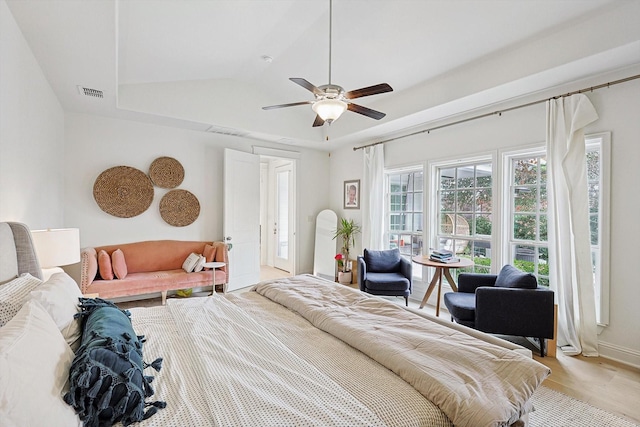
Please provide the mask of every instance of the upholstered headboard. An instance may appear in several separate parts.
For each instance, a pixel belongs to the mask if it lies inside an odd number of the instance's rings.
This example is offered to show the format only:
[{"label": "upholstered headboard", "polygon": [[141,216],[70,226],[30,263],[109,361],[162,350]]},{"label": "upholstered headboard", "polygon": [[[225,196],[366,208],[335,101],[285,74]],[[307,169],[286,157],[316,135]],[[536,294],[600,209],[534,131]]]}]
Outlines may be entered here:
[{"label": "upholstered headboard", "polygon": [[4,283],[24,273],[29,273],[33,276],[42,279],[42,274],[32,241],[31,234],[28,227],[24,224],[15,222],[0,222],[0,284]]}]

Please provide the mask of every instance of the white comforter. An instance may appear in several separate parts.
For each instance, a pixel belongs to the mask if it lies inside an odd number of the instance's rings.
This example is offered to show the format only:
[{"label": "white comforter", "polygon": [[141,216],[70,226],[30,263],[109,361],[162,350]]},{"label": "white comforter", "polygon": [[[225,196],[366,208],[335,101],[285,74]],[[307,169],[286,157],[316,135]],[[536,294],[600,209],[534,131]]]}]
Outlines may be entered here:
[{"label": "white comforter", "polygon": [[[408,383],[415,382],[431,383],[429,377],[392,366],[386,367],[377,362],[376,350],[372,349],[372,358],[339,339],[317,328],[295,312],[254,292],[170,301],[166,307],[131,309],[135,332],[147,335],[144,353],[147,360],[164,357],[163,367],[153,384],[157,391],[153,398],[167,401],[168,406],[144,422],[142,426],[169,426],[178,425],[201,426],[376,426],[452,426],[451,420],[434,404]],[[261,284],[257,287],[279,296],[302,294],[313,299],[312,306],[331,307],[330,299],[336,304],[326,311],[340,312],[356,323],[354,311],[345,310],[354,295],[363,300],[381,301],[350,289],[308,276],[302,276],[282,281]],[[480,396],[486,402],[482,385],[471,373],[461,397],[451,396],[444,399],[465,402]],[[411,346],[428,348],[421,333],[413,324],[400,327],[411,331]],[[391,302],[382,315],[389,316],[393,312],[410,314]],[[448,357],[455,367],[459,362],[457,355],[449,353]],[[441,326],[445,337],[459,334]],[[510,410],[515,414],[522,409],[519,403]],[[447,376],[459,371],[448,367]],[[323,294],[330,296],[324,303],[319,296]],[[469,346],[478,344],[475,339],[469,338]],[[447,409],[450,418],[460,417]],[[427,322],[423,317],[413,315],[422,323]],[[433,400],[442,406],[437,395]],[[397,375],[388,369],[400,370]]]},{"label": "white comforter", "polygon": [[370,297],[343,287],[328,287],[324,281],[311,277],[296,277],[275,282],[265,282],[254,287],[258,293],[297,312],[317,327],[339,338],[390,369],[416,388],[422,394],[440,407],[456,426],[480,427],[485,426],[509,426],[530,410],[528,402],[535,390],[551,372],[547,367],[510,350],[472,338],[468,335],[429,321],[382,299]]}]

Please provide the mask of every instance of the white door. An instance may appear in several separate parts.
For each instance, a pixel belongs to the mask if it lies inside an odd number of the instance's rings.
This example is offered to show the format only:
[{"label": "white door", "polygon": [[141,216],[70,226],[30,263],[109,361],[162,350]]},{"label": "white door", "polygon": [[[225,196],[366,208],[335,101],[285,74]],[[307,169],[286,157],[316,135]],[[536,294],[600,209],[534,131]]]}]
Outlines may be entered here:
[{"label": "white door", "polygon": [[259,156],[229,149],[224,150],[224,186],[223,231],[226,242],[232,245],[229,254],[229,283],[226,290],[230,291],[248,286],[258,282],[260,275],[260,264],[259,249],[260,229],[259,225],[260,213],[260,164]]},{"label": "white door", "polygon": [[274,267],[288,272],[292,272],[292,260],[294,252],[293,246],[294,242],[294,232],[293,197],[294,193],[293,188],[293,171],[292,164],[289,163],[275,168],[275,218],[273,234],[275,246]]}]

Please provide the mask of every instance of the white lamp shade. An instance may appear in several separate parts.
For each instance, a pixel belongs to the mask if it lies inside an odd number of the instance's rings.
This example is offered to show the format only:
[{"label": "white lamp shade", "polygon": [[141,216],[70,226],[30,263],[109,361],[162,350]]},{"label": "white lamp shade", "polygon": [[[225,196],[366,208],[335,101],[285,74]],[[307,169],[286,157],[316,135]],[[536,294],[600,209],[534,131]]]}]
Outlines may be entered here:
[{"label": "white lamp shade", "polygon": [[323,99],[325,100],[316,101],[312,106],[313,111],[317,113],[324,121],[330,123],[338,119],[341,115],[347,108],[347,103],[343,101],[336,99]]},{"label": "white lamp shade", "polygon": [[35,230],[31,232],[34,245],[41,268],[49,268],[72,264],[80,262],[80,250],[79,229],[75,228],[59,229]]}]

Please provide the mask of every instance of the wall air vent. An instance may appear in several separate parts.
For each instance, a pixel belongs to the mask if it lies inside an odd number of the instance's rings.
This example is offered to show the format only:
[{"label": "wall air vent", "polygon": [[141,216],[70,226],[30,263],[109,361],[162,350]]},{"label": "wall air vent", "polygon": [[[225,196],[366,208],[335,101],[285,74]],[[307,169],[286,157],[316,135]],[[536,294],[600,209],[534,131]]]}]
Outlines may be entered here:
[{"label": "wall air vent", "polygon": [[77,86],[80,95],[97,98],[104,98],[104,92],[100,90],[96,89],[89,88],[81,86]]},{"label": "wall air vent", "polygon": [[241,137],[245,137],[249,135],[249,132],[237,129],[231,128],[223,127],[212,125],[205,131],[207,132],[219,134],[223,135]]}]

